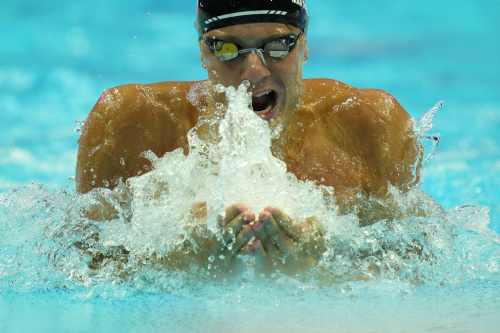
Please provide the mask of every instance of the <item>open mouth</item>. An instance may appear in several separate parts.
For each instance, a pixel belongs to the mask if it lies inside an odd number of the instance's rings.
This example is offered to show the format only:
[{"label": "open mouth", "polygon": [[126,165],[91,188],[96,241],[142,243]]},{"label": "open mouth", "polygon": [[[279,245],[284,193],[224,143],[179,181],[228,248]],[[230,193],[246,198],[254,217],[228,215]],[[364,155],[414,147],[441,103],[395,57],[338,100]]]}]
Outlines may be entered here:
[{"label": "open mouth", "polygon": [[265,120],[270,120],[273,116],[277,108],[278,102],[278,96],[276,92],[272,90],[267,90],[256,95],[252,96],[252,108],[255,113],[260,117]]}]

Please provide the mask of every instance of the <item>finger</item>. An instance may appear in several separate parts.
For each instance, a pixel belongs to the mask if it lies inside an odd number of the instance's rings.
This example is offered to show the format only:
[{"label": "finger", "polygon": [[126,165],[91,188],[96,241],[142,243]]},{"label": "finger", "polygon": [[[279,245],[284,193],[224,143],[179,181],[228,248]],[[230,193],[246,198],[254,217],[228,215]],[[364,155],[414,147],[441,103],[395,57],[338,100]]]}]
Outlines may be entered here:
[{"label": "finger", "polygon": [[243,204],[235,204],[226,208],[223,217],[222,215],[218,215],[217,217],[217,221],[220,227],[223,227],[229,222],[240,214],[249,209]]},{"label": "finger", "polygon": [[254,235],[253,230],[250,226],[245,226],[238,234],[235,239],[233,243],[228,244],[226,248],[229,253],[229,259],[232,259],[235,255],[246,251],[245,247],[246,245]]},{"label": "finger", "polygon": [[268,254],[265,250],[260,240],[256,239],[252,244],[252,250],[254,254],[256,262],[256,270],[267,275],[273,271],[273,266],[272,261]]},{"label": "finger", "polygon": [[254,233],[255,233],[255,237],[260,240],[265,251],[272,255],[273,257],[279,255],[279,251],[275,244],[269,237],[266,231],[264,224],[259,220],[260,221],[256,221],[253,227]]},{"label": "finger", "polygon": [[[234,218],[223,228],[222,233],[223,239],[225,243],[233,242],[234,243],[239,233],[244,229],[243,227],[249,223],[255,220],[255,214],[247,210],[243,212]],[[247,231],[251,231],[251,229]]]},{"label": "finger", "polygon": [[259,219],[263,224],[268,237],[275,245],[279,251],[283,254],[287,254],[289,250],[293,245],[293,242],[285,235],[283,230],[279,227],[271,213],[264,211],[259,215]]},{"label": "finger", "polygon": [[214,257],[216,264],[215,268],[219,267],[217,268],[230,272],[237,269],[241,264],[241,260],[239,259],[239,255],[243,255],[248,253],[248,243],[254,235],[253,234],[253,229],[248,225],[241,230],[236,237],[234,242],[229,243],[227,246],[223,246],[219,251],[217,251]]},{"label": "finger", "polygon": [[274,220],[278,226],[285,234],[287,236],[292,239],[296,241],[298,241],[299,238],[297,234],[292,227],[292,221],[290,217],[281,210],[278,208],[274,206],[269,206],[264,209],[265,212],[269,212],[273,217]]}]

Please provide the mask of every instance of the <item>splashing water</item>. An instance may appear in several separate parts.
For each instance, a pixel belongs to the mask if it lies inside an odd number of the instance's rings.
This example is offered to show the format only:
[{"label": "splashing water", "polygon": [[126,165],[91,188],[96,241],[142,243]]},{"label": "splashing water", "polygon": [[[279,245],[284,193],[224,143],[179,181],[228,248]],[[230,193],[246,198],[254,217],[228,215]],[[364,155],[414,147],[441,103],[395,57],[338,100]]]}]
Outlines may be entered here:
[{"label": "splashing water", "polygon": [[[498,279],[500,270],[500,250],[498,236],[487,228],[489,221],[489,208],[469,205],[445,211],[430,196],[415,188],[404,194],[390,187],[390,195],[399,211],[412,213],[417,206],[427,212],[427,217],[415,217],[396,221],[382,220],[368,227],[360,228],[355,214],[339,216],[333,197],[333,188],[299,180],[286,171],[286,165],[270,153],[271,132],[267,122],[261,119],[249,108],[250,96],[244,83],[237,90],[233,88],[218,89],[225,92],[229,102],[224,119],[205,118],[187,134],[190,147],[187,157],[180,148],[160,158],[149,152],[144,155],[152,161],[153,170],[144,175],[130,179],[113,190],[95,189],[84,196],[62,190],[53,190],[35,182],[0,194],[0,287],[21,291],[32,291],[57,288],[76,290],[80,296],[120,296],[139,293],[185,293],[185,287],[199,288],[196,281],[204,277],[214,259],[210,257],[205,266],[188,265],[182,268],[166,266],[157,258],[166,258],[170,252],[185,249],[185,257],[205,249],[191,230],[201,227],[193,212],[193,206],[206,202],[207,228],[202,235],[221,233],[217,225],[217,216],[224,213],[224,208],[235,203],[245,203],[251,211],[257,212],[270,205],[278,206],[297,221],[315,215],[324,229],[327,248],[317,270],[300,277],[278,276],[283,288],[311,288],[317,285],[316,276],[337,290],[355,290],[378,287],[381,281],[400,281],[405,289],[410,285],[456,283],[473,281],[477,279]],[[82,214],[98,203],[114,207],[117,213],[104,222],[90,220]],[[424,132],[432,127],[431,118],[440,107],[436,107],[415,123],[415,131],[420,138],[428,140]],[[207,121],[219,128],[220,137],[215,140],[203,140],[197,133]],[[428,161],[435,150],[435,146],[423,160]],[[246,274],[245,281],[252,281],[252,274]],[[189,242],[192,248],[182,247]],[[253,270],[250,261],[247,270]]]},{"label": "splashing water", "polygon": [[432,120],[435,115],[440,108],[444,105],[444,101],[440,101],[432,108],[419,119],[414,121],[413,126],[414,131],[417,137],[421,144],[422,152],[422,165],[421,172],[423,172],[426,165],[435,154],[440,140],[440,134],[429,135],[426,132],[433,128]]}]

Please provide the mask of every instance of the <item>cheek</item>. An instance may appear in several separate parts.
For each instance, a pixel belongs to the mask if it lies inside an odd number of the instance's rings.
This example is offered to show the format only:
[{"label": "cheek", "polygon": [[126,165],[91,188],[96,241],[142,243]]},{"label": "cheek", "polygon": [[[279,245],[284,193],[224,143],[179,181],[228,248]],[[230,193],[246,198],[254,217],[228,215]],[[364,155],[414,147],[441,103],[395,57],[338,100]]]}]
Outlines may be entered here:
[{"label": "cheek", "polygon": [[211,81],[217,81],[218,79],[219,74],[220,70],[218,67],[217,59],[211,54],[207,54],[206,52],[202,52],[201,55],[201,59],[206,69],[207,69],[208,77]]},{"label": "cheek", "polygon": [[280,74],[281,79],[285,84],[289,84],[300,81],[302,78],[302,69],[303,65],[302,58],[297,56],[286,58],[278,64],[277,64],[276,68]]},{"label": "cheek", "polygon": [[286,94],[286,104],[290,107],[300,103],[300,97],[305,89],[305,85],[303,81],[302,73],[303,63],[303,58],[300,53],[298,54],[290,54],[291,57],[283,59],[276,68],[280,74],[280,79],[283,83]]},{"label": "cheek", "polygon": [[241,70],[238,64],[228,64],[222,63],[217,60],[208,68],[209,72],[209,78],[215,83],[219,83],[225,86],[231,86],[238,87],[241,83],[241,77],[240,79]]}]

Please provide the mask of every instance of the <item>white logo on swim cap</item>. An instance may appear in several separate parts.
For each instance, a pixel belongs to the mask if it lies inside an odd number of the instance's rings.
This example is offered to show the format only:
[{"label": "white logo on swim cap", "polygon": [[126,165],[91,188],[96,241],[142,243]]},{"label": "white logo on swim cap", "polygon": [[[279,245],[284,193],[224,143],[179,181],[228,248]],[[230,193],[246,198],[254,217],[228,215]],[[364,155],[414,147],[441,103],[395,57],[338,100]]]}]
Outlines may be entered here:
[{"label": "white logo on swim cap", "polygon": [[305,5],[305,4],[304,0],[292,0],[293,3],[298,5],[302,7],[306,6]]}]

